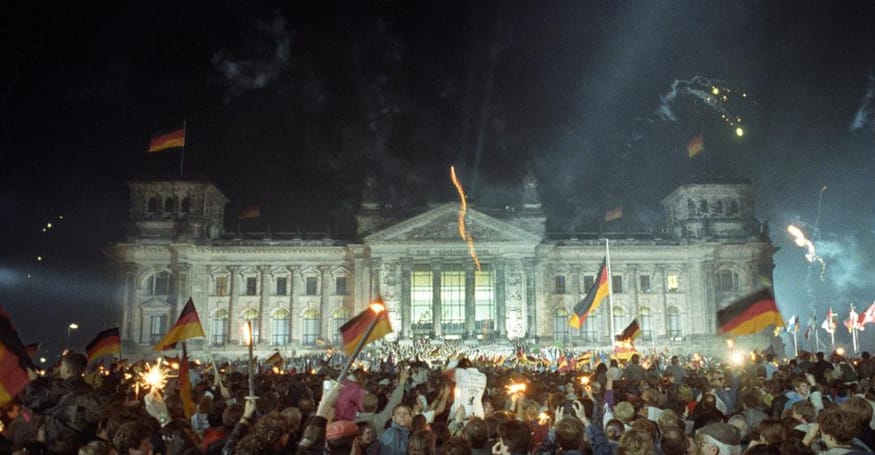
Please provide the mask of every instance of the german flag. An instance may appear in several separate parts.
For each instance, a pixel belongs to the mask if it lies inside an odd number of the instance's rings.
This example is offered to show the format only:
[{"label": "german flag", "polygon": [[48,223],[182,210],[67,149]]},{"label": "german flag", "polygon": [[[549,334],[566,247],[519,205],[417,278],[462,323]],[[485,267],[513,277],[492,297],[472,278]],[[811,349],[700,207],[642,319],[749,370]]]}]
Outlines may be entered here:
[{"label": "german flag", "polygon": [[638,337],[641,332],[639,324],[636,317],[620,334],[615,337],[616,341],[631,341]]},{"label": "german flag", "polygon": [[27,355],[31,358],[35,357],[38,354],[41,344],[40,342],[35,342],[24,346],[24,349]]},{"label": "german flag", "polygon": [[162,134],[160,133],[152,137],[147,152],[149,153],[153,153],[173,148],[184,147],[185,143],[185,129],[184,128],[168,132]]},{"label": "german flag", "polygon": [[183,408],[185,416],[189,420],[195,412],[197,407],[193,399],[189,368],[189,360],[186,353],[184,354],[180,362],[178,377],[178,385],[180,397],[183,404]]},{"label": "german flag", "polygon": [[718,333],[735,336],[758,333],[769,326],[784,327],[784,321],[776,305],[775,299],[767,289],[762,289],[731,304],[717,313]]},{"label": "german flag", "polygon": [[26,387],[29,381],[27,369],[31,368],[36,369],[31,359],[27,354],[13,325],[10,317],[1,306],[0,309],[0,405],[7,403]]},{"label": "german flag", "polygon": [[699,134],[690,140],[687,146],[688,158],[692,158],[703,151],[704,149],[703,135]]},{"label": "german flag", "polygon": [[597,310],[605,298],[609,295],[610,291],[608,284],[608,272],[606,262],[606,258],[604,258],[595,282],[585,298],[575,305],[569,323],[573,327],[578,329],[582,326],[589,314]]},{"label": "german flag", "polygon": [[623,206],[618,206],[607,211],[604,216],[604,222],[608,222],[619,219],[623,217]]},{"label": "german flag", "polygon": [[246,207],[242,209],[238,212],[238,220],[249,219],[256,219],[260,217],[260,205],[257,204]]},{"label": "german flag", "polygon": [[177,343],[189,339],[197,337],[206,337],[197,313],[192,299],[190,298],[183,309],[175,324],[154,348],[155,351],[162,351],[175,348]]},{"label": "german flag", "polygon": [[265,364],[271,367],[275,367],[279,369],[283,369],[284,360],[281,354],[276,350],[272,355],[265,360]]},{"label": "german flag", "polygon": [[340,327],[340,330],[345,352],[349,355],[353,354],[358,344],[368,331],[369,327],[374,326],[372,331],[365,341],[363,345],[373,342],[392,332],[392,328],[388,318],[388,314],[383,303],[382,298],[378,298],[376,302],[372,303],[369,307],[348,321]]},{"label": "german flag", "polygon": [[86,345],[86,351],[89,365],[90,364],[103,357],[110,355],[120,355],[121,351],[120,333],[118,326],[99,332],[91,342]]}]

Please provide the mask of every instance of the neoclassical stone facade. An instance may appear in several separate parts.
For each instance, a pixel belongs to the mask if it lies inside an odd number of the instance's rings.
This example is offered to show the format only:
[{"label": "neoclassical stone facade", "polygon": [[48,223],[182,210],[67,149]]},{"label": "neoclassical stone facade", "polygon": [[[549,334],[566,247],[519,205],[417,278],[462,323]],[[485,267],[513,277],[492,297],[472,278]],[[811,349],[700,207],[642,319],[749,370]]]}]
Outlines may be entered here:
[{"label": "neoclassical stone facade", "polygon": [[752,190],[747,182],[698,183],[681,186],[663,200],[666,223],[645,233],[604,233],[554,239],[544,233],[545,221],[533,179],[526,182],[519,210],[492,211],[469,208],[466,219],[481,266],[478,270],[458,232],[459,203],[435,205],[408,219],[394,219],[392,211],[377,202],[368,184],[358,216],[359,238],[343,240],[277,233],[243,234],[225,233],[222,224],[227,197],[208,181],[130,181],[131,199],[127,239],[114,245],[111,254],[119,272],[118,308],[123,341],[128,353],[147,352],[174,322],[188,298],[193,298],[208,338],[192,347],[230,355],[243,354],[239,328],[251,319],[259,351],[318,349],[338,342],[338,327],[379,295],[385,299],[397,340],[419,337],[498,341],[518,339],[593,347],[608,347],[611,337],[608,304],[603,305],[579,330],[568,327],[569,312],[590,288],[610,242],[614,332],[618,332],[637,316],[643,332],[640,344],[685,350],[713,345],[716,311],[735,299],[764,285],[771,275],[773,247],[760,224],[754,221]]}]

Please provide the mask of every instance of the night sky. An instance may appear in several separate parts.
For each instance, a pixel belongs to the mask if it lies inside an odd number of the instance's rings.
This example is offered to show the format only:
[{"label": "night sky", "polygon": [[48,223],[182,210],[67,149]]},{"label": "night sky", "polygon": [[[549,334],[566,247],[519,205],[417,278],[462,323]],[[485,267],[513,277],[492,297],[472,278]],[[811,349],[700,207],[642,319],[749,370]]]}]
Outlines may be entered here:
[{"label": "night sky", "polygon": [[[660,200],[679,184],[706,176],[746,177],[755,185],[757,219],[768,223],[776,253],[775,290],[784,317],[797,313],[804,322],[813,308],[821,319],[830,305],[845,319],[851,301],[862,311],[875,299],[875,218],[873,161],[875,90],[875,2],[510,1],[500,2],[132,2],[42,3],[3,17],[0,128],[4,161],[0,183],[0,304],[10,312],[25,343],[41,340],[57,353],[73,320],[81,326],[71,337],[74,348],[114,321],[105,319],[114,286],[104,250],[122,237],[128,197],[125,182],[136,177],[179,177],[180,152],[145,153],[151,135],[187,124],[184,176],[210,178],[231,199],[225,228],[237,230],[237,211],[258,203],[263,217],[241,224],[241,230],[327,232],[337,238],[351,238],[365,170],[375,175],[384,200],[400,210],[455,199],[447,169],[454,164],[474,208],[517,205],[525,172],[535,172],[553,236],[595,231],[605,211],[622,204],[625,228],[632,231],[663,223]],[[809,262],[785,230],[793,222],[811,238],[824,265]],[[706,150],[689,160],[686,143],[702,133]],[[728,99],[709,102],[703,95],[715,88]],[[720,114],[741,119],[742,136]],[[849,343],[847,331],[840,327],[837,340]],[[871,347],[873,326],[862,335]]]}]

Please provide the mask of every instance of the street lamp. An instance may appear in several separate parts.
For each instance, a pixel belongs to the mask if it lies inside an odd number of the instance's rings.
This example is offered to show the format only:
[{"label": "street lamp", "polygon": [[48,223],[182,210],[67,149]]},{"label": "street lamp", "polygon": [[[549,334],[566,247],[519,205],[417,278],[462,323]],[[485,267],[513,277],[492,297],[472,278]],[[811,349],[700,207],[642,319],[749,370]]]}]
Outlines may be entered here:
[{"label": "street lamp", "polygon": [[67,332],[67,336],[66,347],[69,347],[71,331],[78,329],[79,327],[77,323],[73,322],[68,325]]}]

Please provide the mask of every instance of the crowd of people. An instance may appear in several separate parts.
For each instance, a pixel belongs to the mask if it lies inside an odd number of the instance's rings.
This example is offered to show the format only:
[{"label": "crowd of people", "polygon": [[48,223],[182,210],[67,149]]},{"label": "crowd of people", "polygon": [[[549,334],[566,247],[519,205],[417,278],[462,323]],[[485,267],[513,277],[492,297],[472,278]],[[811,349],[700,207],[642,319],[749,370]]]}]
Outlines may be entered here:
[{"label": "crowd of people", "polygon": [[[519,356],[470,358],[445,346],[429,349],[447,361],[429,362],[389,344],[336,382],[343,357],[335,355],[316,359],[288,359],[282,368],[262,368],[250,382],[246,368],[192,366],[190,392],[172,379],[162,389],[140,387],[135,365],[119,362],[109,365],[95,382],[83,354],[67,353],[54,369],[43,374],[32,370],[28,388],[3,407],[0,453],[45,454],[342,454],[413,455],[436,454],[631,455],[848,454],[871,453],[875,446],[875,361],[867,352],[854,359],[805,353],[780,363],[770,356],[757,357],[740,366],[664,354],[648,356],[633,355],[626,361],[596,359],[571,369],[519,367]],[[459,388],[477,386],[455,382],[462,370],[475,370],[487,378],[476,407],[466,402]],[[190,393],[196,407],[187,412],[182,393]]]}]

